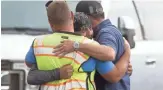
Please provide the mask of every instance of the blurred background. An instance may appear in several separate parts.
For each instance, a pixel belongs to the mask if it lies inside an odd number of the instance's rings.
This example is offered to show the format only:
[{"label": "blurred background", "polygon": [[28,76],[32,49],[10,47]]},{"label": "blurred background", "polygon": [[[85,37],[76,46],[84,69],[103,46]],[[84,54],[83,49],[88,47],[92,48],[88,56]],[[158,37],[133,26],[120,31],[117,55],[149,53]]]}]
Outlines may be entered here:
[{"label": "blurred background", "polygon": [[[131,58],[131,62],[133,66],[133,73],[131,77],[131,90],[163,90],[163,82],[162,78],[163,74],[163,47],[162,49],[163,43],[163,27],[162,23],[163,19],[163,0],[134,0],[136,1],[128,0],[101,0],[104,10],[106,18],[109,18],[113,24],[117,26],[125,38],[127,39],[131,46],[131,51],[132,53]],[[45,3],[48,1],[7,1],[3,0],[1,3],[1,44],[2,42],[1,49],[1,90],[38,90],[38,86],[28,85],[26,82],[26,76],[29,69],[25,66],[24,62],[25,56],[34,38],[40,35],[48,34],[52,32],[48,23],[46,12]],[[74,13],[75,7],[79,0],[73,1],[67,1],[70,8]]]}]

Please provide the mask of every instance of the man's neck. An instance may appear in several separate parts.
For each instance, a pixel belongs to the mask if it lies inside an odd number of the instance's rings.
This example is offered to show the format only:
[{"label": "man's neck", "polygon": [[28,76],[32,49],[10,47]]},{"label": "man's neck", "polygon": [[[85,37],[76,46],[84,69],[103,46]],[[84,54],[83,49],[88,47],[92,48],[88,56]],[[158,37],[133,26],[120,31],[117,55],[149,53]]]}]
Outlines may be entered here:
[{"label": "man's neck", "polygon": [[93,36],[94,39],[98,33],[99,29],[98,28],[100,24],[104,21],[104,19],[100,19],[95,23],[95,27],[93,27],[93,33],[94,31]]},{"label": "man's neck", "polygon": [[74,30],[70,29],[72,30],[65,29],[62,29],[57,31],[66,32],[72,32],[73,34]]},{"label": "man's neck", "polygon": [[55,30],[56,31],[69,32],[74,32],[74,28],[73,28],[69,26],[63,26],[61,27],[56,27]]},{"label": "man's neck", "polygon": [[104,21],[104,19],[99,19],[96,24],[96,26],[100,24],[100,23]]}]

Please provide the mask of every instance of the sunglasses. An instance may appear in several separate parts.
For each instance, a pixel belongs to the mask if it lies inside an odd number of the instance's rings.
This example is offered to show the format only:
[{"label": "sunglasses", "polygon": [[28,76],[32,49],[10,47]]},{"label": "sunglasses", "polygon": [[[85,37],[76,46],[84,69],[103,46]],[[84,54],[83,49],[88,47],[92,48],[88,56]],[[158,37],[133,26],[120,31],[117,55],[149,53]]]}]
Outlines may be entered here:
[{"label": "sunglasses", "polygon": [[[46,8],[48,8],[48,7],[53,1],[54,0],[49,0],[45,5]],[[65,2],[67,1],[65,0],[64,0]]]}]

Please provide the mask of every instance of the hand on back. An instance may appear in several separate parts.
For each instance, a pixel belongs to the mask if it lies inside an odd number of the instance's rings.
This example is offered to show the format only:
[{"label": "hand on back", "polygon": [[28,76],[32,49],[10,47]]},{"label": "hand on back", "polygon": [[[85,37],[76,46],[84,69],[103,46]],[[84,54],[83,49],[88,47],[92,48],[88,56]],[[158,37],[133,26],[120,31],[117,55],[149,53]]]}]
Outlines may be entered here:
[{"label": "hand on back", "polygon": [[60,79],[67,79],[71,78],[71,77],[73,73],[73,69],[72,65],[64,65],[64,66],[60,68]]}]

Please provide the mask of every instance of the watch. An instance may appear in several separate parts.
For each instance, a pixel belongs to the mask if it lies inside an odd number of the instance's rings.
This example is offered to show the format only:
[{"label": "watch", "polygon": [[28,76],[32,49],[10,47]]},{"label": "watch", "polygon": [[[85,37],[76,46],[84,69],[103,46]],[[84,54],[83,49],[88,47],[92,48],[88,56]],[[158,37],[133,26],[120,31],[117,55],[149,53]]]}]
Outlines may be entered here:
[{"label": "watch", "polygon": [[75,41],[73,45],[73,46],[75,50],[79,49],[79,42],[77,42]]}]

